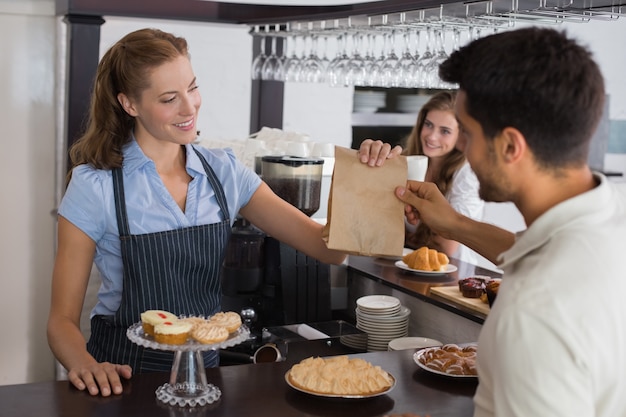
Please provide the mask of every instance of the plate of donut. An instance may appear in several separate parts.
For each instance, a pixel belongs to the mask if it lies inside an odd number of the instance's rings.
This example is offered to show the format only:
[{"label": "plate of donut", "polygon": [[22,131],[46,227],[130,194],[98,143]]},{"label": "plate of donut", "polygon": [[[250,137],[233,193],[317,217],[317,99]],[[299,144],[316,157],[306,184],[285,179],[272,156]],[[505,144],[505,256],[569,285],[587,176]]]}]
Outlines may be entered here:
[{"label": "plate of donut", "polygon": [[476,368],[475,364],[476,358],[476,344],[469,344],[461,346],[454,344],[446,344],[446,345],[419,350],[414,353],[413,358],[416,364],[421,368],[431,373],[456,378],[477,378]]}]

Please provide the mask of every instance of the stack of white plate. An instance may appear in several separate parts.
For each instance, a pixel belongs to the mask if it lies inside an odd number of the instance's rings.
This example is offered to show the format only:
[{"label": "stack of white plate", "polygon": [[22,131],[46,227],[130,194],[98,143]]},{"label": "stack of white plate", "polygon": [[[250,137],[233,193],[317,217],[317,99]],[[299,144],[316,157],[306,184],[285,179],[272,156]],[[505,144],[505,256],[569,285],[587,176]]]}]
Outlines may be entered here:
[{"label": "stack of white plate", "polygon": [[388,350],[388,345],[391,340],[408,336],[408,329],[410,310],[406,307],[401,305],[400,301],[395,297],[384,295],[372,295],[359,298],[357,301],[356,316],[356,327],[368,334],[367,347],[367,351],[384,351]]},{"label": "stack of white plate", "polygon": [[353,111],[357,113],[372,113],[376,112],[380,108],[384,108],[386,99],[386,92],[382,91],[362,91],[358,90],[354,92],[353,105]]},{"label": "stack of white plate", "polygon": [[368,338],[366,333],[359,334],[345,335],[340,336],[340,342],[344,345],[350,347],[359,351],[367,351],[367,342]]},{"label": "stack of white plate", "polygon": [[405,113],[413,113],[417,114],[425,103],[430,99],[430,96],[424,95],[399,95],[397,98],[397,111]]}]

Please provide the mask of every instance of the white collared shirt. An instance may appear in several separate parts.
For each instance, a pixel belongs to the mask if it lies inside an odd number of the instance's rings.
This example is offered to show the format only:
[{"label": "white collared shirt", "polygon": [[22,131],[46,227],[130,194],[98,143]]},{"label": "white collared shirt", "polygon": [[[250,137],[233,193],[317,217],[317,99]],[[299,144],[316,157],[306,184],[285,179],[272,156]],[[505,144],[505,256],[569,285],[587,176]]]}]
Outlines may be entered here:
[{"label": "white collared shirt", "polygon": [[478,349],[478,365],[479,385],[474,399],[476,417],[497,416],[513,417],[518,416],[564,417],[579,416],[613,417],[626,416],[626,273],[624,268],[626,253],[626,186],[610,183],[604,176],[596,175],[601,183],[592,190],[560,203],[543,214],[524,232],[518,234],[515,244],[500,256],[503,279],[496,301],[481,331]]}]

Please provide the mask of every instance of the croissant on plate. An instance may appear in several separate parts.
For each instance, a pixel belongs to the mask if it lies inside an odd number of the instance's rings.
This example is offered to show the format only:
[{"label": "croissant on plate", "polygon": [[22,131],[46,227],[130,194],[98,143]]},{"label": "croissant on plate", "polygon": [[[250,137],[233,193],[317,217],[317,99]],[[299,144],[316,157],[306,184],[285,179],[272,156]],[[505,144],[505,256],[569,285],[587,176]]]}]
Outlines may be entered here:
[{"label": "croissant on plate", "polygon": [[425,271],[445,271],[446,266],[449,264],[449,259],[445,253],[444,253],[424,246],[406,255],[402,258],[403,262],[410,268]]}]

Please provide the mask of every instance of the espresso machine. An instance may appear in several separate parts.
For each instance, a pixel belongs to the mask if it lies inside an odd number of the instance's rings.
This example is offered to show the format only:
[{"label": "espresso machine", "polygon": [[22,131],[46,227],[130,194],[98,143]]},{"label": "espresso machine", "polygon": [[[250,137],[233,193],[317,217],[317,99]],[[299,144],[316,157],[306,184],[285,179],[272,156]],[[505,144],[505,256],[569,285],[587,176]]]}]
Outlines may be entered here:
[{"label": "espresso machine", "polygon": [[[222,308],[226,311],[236,311],[240,313],[243,321],[251,330],[250,340],[236,348],[250,352],[268,342],[267,328],[298,323],[319,322],[331,319],[330,294],[330,267],[269,236],[242,218],[237,218],[233,227],[222,270]],[[288,156],[263,156],[259,168],[261,177],[276,194],[310,217],[319,209],[322,177],[323,159]]]}]

